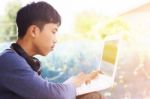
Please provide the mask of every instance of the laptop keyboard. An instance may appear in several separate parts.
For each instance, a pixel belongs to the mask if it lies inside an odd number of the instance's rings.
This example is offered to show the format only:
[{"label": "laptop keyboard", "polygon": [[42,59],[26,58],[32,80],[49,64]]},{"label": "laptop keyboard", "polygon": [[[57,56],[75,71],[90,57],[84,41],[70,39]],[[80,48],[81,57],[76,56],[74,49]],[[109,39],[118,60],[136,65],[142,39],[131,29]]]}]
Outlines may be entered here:
[{"label": "laptop keyboard", "polygon": [[95,91],[99,91],[105,89],[109,87],[113,84],[113,81],[111,77],[101,74],[95,79],[93,80],[88,84],[85,84],[85,83],[81,85],[81,86],[77,88],[77,95],[78,95],[91,92]]}]

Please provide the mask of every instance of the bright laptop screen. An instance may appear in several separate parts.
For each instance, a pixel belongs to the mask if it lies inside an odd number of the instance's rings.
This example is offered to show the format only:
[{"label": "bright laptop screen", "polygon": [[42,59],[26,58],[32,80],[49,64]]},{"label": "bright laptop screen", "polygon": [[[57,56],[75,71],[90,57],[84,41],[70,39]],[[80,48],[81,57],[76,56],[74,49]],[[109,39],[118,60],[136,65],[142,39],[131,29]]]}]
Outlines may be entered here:
[{"label": "bright laptop screen", "polygon": [[103,73],[110,75],[108,76],[113,76],[113,72],[114,73],[117,60],[118,50],[118,46],[119,40],[117,39],[113,40],[108,40],[104,41],[103,50],[101,56],[101,61],[100,68],[102,72],[105,72]]}]

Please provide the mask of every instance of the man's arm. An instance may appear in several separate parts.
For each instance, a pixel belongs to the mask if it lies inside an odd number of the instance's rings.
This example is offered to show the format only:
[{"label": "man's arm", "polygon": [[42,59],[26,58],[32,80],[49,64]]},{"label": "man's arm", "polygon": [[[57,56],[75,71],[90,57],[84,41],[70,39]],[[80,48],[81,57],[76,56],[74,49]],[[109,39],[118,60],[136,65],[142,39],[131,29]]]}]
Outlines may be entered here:
[{"label": "man's arm", "polygon": [[12,54],[5,54],[5,56],[1,57],[1,65],[4,65],[0,67],[1,71],[0,74],[1,81],[3,84],[3,86],[7,88],[13,92],[27,99],[75,99],[76,93],[74,85],[71,83],[58,84],[54,83],[50,83],[45,80],[39,76],[35,73],[22,57],[16,57],[16,55]]}]

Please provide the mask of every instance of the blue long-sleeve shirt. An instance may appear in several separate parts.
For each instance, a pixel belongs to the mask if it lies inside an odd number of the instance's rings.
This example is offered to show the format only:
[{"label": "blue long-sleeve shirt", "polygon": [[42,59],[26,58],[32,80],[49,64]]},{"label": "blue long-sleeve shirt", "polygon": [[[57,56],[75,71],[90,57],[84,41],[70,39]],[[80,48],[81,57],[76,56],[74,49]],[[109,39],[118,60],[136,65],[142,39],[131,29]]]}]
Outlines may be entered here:
[{"label": "blue long-sleeve shirt", "polygon": [[6,49],[3,53],[0,54],[0,99],[75,99],[76,95],[76,91],[74,86],[71,83],[59,84],[48,82],[45,80],[35,72],[32,69],[23,57],[19,56],[16,52],[10,49]]}]

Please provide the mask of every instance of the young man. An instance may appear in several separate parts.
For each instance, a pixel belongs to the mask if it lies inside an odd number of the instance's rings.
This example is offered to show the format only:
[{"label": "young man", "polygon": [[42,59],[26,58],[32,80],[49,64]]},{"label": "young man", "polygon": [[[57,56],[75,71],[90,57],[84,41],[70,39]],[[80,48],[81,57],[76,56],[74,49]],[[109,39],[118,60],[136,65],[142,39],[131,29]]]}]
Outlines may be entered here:
[{"label": "young man", "polygon": [[70,79],[63,83],[54,83],[48,82],[41,77],[40,74],[40,62],[34,57],[33,56],[38,54],[43,56],[47,55],[50,51],[52,51],[55,45],[56,41],[56,33],[61,23],[61,19],[59,14],[58,13],[52,6],[45,2],[36,2],[38,3],[33,3],[29,4],[22,8],[18,11],[16,21],[18,28],[18,39],[15,44],[14,42],[11,46],[10,49],[6,49],[5,51],[0,54],[0,99],[76,99],[74,98],[81,99],[100,99],[102,98],[100,94],[96,92],[76,97],[76,87],[80,86],[82,83],[86,82],[86,83],[97,76],[98,72],[99,71],[95,71],[88,74],[80,73],[80,74]]}]

